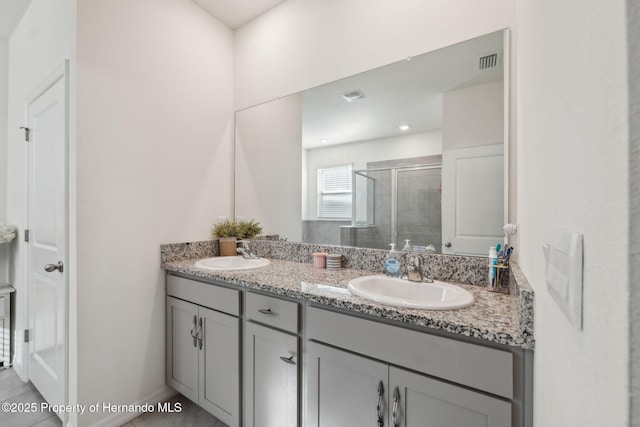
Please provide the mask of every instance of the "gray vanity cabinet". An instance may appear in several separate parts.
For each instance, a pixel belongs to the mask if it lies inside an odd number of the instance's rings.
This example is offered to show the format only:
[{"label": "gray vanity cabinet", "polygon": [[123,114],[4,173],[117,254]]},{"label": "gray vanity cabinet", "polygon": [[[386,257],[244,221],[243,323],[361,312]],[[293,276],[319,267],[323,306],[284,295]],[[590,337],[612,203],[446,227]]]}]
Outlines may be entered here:
[{"label": "gray vanity cabinet", "polygon": [[175,389],[193,401],[198,403],[199,383],[199,360],[198,339],[191,335],[196,335],[199,310],[197,305],[167,296],[166,314],[167,318],[167,343],[171,343],[167,347],[167,383]]},{"label": "gray vanity cabinet", "polygon": [[306,382],[306,427],[376,426],[409,427],[505,427],[520,426],[517,413],[512,409],[514,360],[511,353],[368,320],[313,307],[307,307]]},{"label": "gray vanity cabinet", "polygon": [[511,427],[511,406],[509,402],[440,381],[418,374],[391,366],[389,370],[389,412],[390,426],[399,427],[446,427],[450,426],[489,427]]},{"label": "gray vanity cabinet", "polygon": [[239,317],[240,297],[239,291],[174,276],[167,276],[166,328],[167,334],[166,383],[231,427],[240,427],[240,321]]},{"label": "gray vanity cabinet", "polygon": [[243,381],[244,399],[244,409],[243,426],[248,427],[296,427],[300,424],[299,407],[300,409],[299,390],[301,368],[300,363],[300,339],[297,334],[299,330],[299,304],[295,302],[249,292],[246,295],[246,316],[244,339],[244,377]]},{"label": "gray vanity cabinet", "polygon": [[447,383],[416,373],[395,367],[382,362],[316,343],[310,342],[307,346],[307,427],[367,427],[371,426],[414,427],[447,427],[451,426],[480,427],[511,427],[511,404],[503,400]]},{"label": "gray vanity cabinet", "polygon": [[245,407],[244,416],[244,426],[249,427],[298,427],[298,413],[299,403],[298,394],[299,374],[298,337],[253,323],[247,323],[245,334],[245,342],[244,355],[245,359],[244,400]]},{"label": "gray vanity cabinet", "polygon": [[[312,342],[308,342],[305,355],[307,373],[306,418],[305,427],[356,427],[387,426],[388,365],[384,363]],[[379,412],[384,424],[378,424],[378,404],[380,405]]]}]

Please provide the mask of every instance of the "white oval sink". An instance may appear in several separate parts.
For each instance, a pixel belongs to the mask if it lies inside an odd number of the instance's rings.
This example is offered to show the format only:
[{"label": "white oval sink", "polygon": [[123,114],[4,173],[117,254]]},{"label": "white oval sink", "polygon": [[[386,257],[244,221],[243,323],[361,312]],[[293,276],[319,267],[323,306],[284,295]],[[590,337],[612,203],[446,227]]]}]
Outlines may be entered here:
[{"label": "white oval sink", "polygon": [[348,285],[349,291],[358,296],[384,304],[395,306],[420,309],[446,310],[463,308],[474,304],[474,297],[470,292],[458,286],[443,282],[437,281],[430,283],[413,282],[406,280],[379,275],[374,275],[356,278],[350,281]]},{"label": "white oval sink", "polygon": [[195,267],[208,270],[219,271],[229,271],[248,270],[262,268],[268,266],[270,262],[267,258],[250,259],[246,259],[241,256],[225,256],[223,257],[216,257],[199,260],[195,263]]}]

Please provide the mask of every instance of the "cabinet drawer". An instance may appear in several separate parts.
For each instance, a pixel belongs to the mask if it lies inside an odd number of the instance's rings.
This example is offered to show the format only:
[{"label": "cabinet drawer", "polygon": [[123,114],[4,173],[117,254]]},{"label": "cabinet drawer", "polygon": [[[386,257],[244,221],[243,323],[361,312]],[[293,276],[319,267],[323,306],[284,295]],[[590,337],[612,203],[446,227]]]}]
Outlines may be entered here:
[{"label": "cabinet drawer", "polygon": [[188,279],[171,275],[167,275],[167,295],[195,303],[195,304],[235,316],[239,316],[240,312],[240,291],[216,285]]},{"label": "cabinet drawer", "polygon": [[295,333],[299,332],[299,304],[294,302],[249,292],[246,299],[246,315],[248,319],[253,320],[271,326]]},{"label": "cabinet drawer", "polygon": [[332,345],[436,377],[508,398],[513,398],[513,355],[509,352],[447,338],[320,309],[309,306],[307,310],[307,338]]}]

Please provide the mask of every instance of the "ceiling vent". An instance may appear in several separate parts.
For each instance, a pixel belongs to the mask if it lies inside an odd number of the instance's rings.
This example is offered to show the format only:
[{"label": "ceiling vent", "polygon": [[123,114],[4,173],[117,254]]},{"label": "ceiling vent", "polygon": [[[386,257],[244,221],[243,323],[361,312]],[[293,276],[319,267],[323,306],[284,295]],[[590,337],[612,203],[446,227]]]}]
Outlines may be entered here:
[{"label": "ceiling vent", "polygon": [[498,66],[500,62],[500,56],[499,52],[496,52],[483,55],[478,58],[478,70],[481,71],[490,69],[494,68]]},{"label": "ceiling vent", "polygon": [[353,102],[360,99],[364,98],[365,96],[363,92],[359,90],[352,90],[354,91],[349,91],[342,94],[342,97],[348,102]]}]

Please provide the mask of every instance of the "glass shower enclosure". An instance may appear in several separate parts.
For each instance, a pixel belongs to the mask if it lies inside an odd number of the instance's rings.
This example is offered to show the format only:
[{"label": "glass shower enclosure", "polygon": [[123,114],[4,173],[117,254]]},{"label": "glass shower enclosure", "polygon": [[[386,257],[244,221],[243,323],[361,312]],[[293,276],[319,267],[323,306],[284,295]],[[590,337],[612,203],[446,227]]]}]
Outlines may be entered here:
[{"label": "glass shower enclosure", "polygon": [[442,239],[441,224],[441,163],[407,165],[357,170],[353,170],[353,210],[351,226],[343,227],[341,234],[341,244],[350,246],[389,249],[389,243],[396,243],[398,249],[402,249],[407,238],[412,246],[420,249],[432,244],[440,252]]}]

